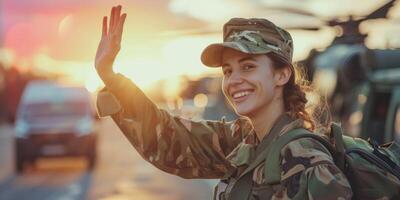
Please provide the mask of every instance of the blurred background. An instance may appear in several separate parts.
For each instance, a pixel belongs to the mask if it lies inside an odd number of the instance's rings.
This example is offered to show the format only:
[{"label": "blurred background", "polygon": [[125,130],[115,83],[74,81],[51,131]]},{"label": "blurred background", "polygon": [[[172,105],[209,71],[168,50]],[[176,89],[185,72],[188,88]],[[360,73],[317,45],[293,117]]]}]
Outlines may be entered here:
[{"label": "blurred background", "polygon": [[168,110],[173,114],[195,119],[233,120],[237,117],[225,101],[220,88],[222,71],[205,67],[200,63],[200,54],[208,44],[222,41],[222,25],[232,17],[256,17],[267,18],[290,32],[294,40],[294,59],[296,63],[316,89],[317,93],[310,93],[307,97],[311,103],[323,97],[329,104],[334,120],[341,122],[346,134],[375,140],[380,144],[400,139],[400,3],[394,0],[336,0],[155,0],[151,1],[137,0],[56,1],[46,0],[0,0],[0,199],[210,199],[216,180],[186,180],[166,174],[145,162],[130,145],[109,118],[97,118],[94,107],[96,94],[104,86],[94,70],[94,57],[100,37],[102,16],[108,15],[112,6],[121,5],[127,14],[122,42],[122,48],[115,64],[115,70],[132,79],[157,105]]}]

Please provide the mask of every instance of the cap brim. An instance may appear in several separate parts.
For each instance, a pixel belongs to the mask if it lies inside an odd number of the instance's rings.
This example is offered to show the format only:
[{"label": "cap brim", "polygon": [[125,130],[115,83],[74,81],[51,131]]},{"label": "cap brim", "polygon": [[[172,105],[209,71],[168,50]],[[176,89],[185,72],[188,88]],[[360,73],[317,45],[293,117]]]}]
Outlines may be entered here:
[{"label": "cap brim", "polygon": [[222,43],[218,43],[212,44],[206,47],[203,51],[201,55],[201,60],[203,64],[209,67],[220,67],[222,64],[222,53],[225,48],[230,48],[244,53],[253,54],[257,54],[266,53],[270,52],[270,50],[266,50],[262,52],[253,52],[250,50],[244,45],[238,42],[226,42]]}]

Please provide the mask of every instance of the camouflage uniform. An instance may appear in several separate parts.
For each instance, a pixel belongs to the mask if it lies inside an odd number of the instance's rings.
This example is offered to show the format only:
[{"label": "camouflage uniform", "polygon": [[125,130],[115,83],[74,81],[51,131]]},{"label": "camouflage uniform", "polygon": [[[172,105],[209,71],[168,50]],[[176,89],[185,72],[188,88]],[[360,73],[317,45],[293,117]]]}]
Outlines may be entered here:
[{"label": "camouflage uniform", "polygon": [[333,162],[332,157],[326,148],[318,142],[309,138],[299,139],[291,142],[281,150],[282,163],[282,182],[278,185],[268,185],[264,184],[263,162],[253,170],[246,172],[246,168],[254,159],[260,146],[267,140],[271,141],[279,135],[285,133],[294,128],[302,127],[302,121],[292,119],[285,114],[279,118],[268,135],[260,142],[247,119],[239,119],[231,122],[219,121],[193,121],[170,115],[167,111],[157,108],[143,93],[137,86],[128,79],[118,74],[113,79],[98,96],[97,105],[100,116],[111,116],[123,133],[144,159],[163,171],[185,178],[218,178],[223,180],[216,189],[223,195],[218,195],[216,199],[224,199],[231,189],[232,183],[240,176],[246,173],[252,173],[252,186],[250,199],[350,199],[352,195],[352,190],[346,178]]}]

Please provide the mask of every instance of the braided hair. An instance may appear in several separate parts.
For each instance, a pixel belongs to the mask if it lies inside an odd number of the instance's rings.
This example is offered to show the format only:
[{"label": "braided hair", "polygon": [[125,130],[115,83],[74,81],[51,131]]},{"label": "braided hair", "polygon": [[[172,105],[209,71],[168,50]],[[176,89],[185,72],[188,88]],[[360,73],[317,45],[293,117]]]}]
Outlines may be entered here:
[{"label": "braided hair", "polygon": [[[292,72],[291,76],[289,80],[284,86],[283,91],[284,107],[286,112],[293,118],[297,119],[301,119],[304,121],[305,127],[312,131],[317,131],[326,132],[330,126],[331,120],[330,114],[327,102],[325,98],[317,94],[309,81],[306,79],[304,71],[301,71],[298,67],[294,67],[292,64],[288,64],[287,62],[277,55],[273,53],[266,54],[271,58],[273,65],[275,69],[281,69],[285,67],[290,67]],[[307,98],[307,94],[312,94],[317,99],[313,99],[317,102],[310,102]],[[313,103],[310,105],[307,103]]]}]

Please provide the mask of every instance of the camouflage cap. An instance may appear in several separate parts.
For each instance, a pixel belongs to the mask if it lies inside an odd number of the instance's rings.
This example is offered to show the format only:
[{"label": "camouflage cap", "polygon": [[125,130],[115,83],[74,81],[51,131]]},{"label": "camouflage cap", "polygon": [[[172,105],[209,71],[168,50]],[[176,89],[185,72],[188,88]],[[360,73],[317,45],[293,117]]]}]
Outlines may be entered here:
[{"label": "camouflage cap", "polygon": [[273,23],[265,19],[255,18],[248,19],[240,18],[233,18],[224,25],[223,30],[223,43],[216,43],[210,45],[204,49],[201,56],[201,60],[204,65],[211,67],[218,67],[222,65],[222,52],[224,48],[231,48],[249,54],[263,54],[273,52],[289,63],[292,61],[293,47],[292,39],[289,33],[283,29],[277,26]]}]

